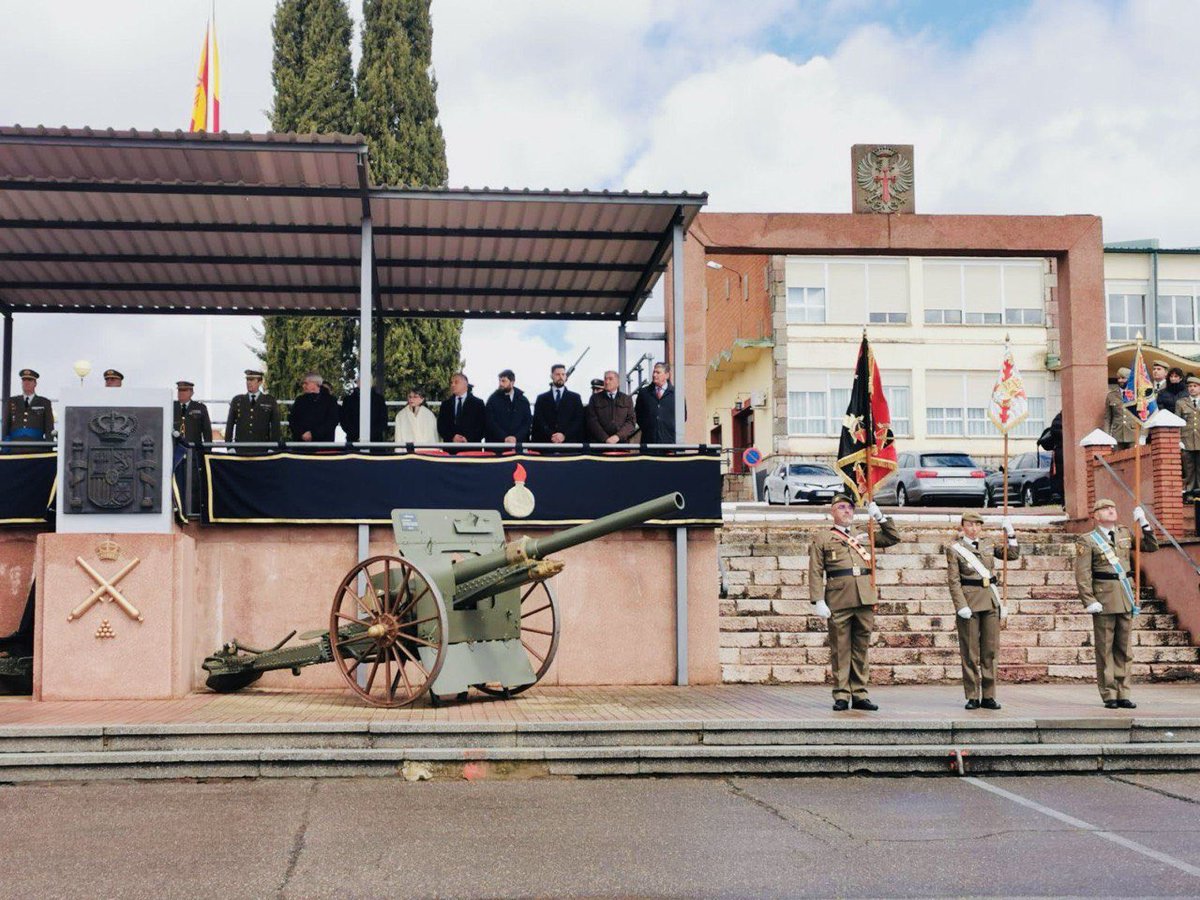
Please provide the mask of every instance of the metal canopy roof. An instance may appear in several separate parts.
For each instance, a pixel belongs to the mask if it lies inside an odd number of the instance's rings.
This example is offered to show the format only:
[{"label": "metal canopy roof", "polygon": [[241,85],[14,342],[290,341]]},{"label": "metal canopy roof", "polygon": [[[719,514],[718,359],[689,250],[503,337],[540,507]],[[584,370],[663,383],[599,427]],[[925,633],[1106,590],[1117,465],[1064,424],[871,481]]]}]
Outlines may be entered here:
[{"label": "metal canopy roof", "polygon": [[359,308],[361,235],[364,216],[372,218],[375,309],[388,316],[633,319],[665,266],[675,223],[687,227],[708,198],[706,194],[379,188],[368,185],[366,142],[358,136],[152,133],[0,128],[0,308],[12,311],[268,314],[357,313]]}]

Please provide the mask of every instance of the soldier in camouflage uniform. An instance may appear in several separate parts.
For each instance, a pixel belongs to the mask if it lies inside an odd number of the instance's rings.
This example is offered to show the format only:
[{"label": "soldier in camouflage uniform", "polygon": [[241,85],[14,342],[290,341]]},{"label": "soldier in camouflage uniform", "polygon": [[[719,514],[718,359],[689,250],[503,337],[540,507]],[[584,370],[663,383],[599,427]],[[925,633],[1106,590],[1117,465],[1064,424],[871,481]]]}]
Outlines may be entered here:
[{"label": "soldier in camouflage uniform", "polygon": [[1118,370],[1118,383],[1111,387],[1106,398],[1104,425],[1104,430],[1117,441],[1117,450],[1130,448],[1137,437],[1138,419],[1125,407],[1122,390],[1131,370],[1123,367]]}]

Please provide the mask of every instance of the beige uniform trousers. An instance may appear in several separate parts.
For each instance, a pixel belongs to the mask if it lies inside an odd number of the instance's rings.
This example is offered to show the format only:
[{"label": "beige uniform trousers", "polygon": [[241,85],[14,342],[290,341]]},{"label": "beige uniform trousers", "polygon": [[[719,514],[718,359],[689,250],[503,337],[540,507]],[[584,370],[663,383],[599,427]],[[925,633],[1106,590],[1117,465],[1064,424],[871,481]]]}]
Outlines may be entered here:
[{"label": "beige uniform trousers", "polygon": [[1128,699],[1130,694],[1129,671],[1131,636],[1133,615],[1129,613],[1101,613],[1093,615],[1094,637],[1097,683],[1103,701]]},{"label": "beige uniform trousers", "polygon": [[985,611],[975,611],[969,619],[956,618],[962,668],[962,677],[964,693],[967,699],[995,699],[996,662],[999,639],[1000,622],[998,612],[993,609]]}]

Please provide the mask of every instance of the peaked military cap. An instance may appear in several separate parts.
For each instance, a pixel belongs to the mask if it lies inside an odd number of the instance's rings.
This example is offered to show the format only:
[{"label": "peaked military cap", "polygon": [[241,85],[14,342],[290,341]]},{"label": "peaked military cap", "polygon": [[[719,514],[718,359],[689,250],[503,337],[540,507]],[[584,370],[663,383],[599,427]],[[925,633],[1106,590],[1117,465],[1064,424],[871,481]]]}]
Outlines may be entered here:
[{"label": "peaked military cap", "polygon": [[839,502],[846,502],[853,506],[855,505],[855,500],[847,494],[843,492],[838,492],[830,499],[830,506],[834,505]]},{"label": "peaked military cap", "polygon": [[1110,499],[1104,498],[1100,498],[1095,501],[1092,510],[1093,513],[1105,508],[1116,508],[1115,502]]},{"label": "peaked military cap", "polygon": [[20,370],[19,377],[23,379],[27,378],[38,379],[40,376],[36,371],[30,368],[25,368]]},{"label": "peaked military cap", "polygon": [[264,377],[264,373],[261,370],[247,369],[244,372],[245,377],[250,378],[256,378],[261,379]]},{"label": "peaked military cap", "polygon": [[590,383],[592,388],[604,388],[604,380],[600,378],[593,378]]},{"label": "peaked military cap", "polygon": [[176,388],[186,388],[190,389],[194,388],[194,383],[189,381],[184,380],[176,381]]},{"label": "peaked military cap", "polygon": [[1186,380],[1186,383],[1191,384],[1200,384],[1200,378],[1195,375],[1189,375]]},{"label": "peaked military cap", "polygon": [[983,522],[983,518],[979,513],[972,511],[965,511],[961,517],[961,521],[964,523],[972,522],[982,524]]},{"label": "peaked military cap", "polygon": [[124,379],[123,374],[118,370],[110,368],[104,371],[103,376],[105,379],[110,378],[116,378],[122,380]]}]

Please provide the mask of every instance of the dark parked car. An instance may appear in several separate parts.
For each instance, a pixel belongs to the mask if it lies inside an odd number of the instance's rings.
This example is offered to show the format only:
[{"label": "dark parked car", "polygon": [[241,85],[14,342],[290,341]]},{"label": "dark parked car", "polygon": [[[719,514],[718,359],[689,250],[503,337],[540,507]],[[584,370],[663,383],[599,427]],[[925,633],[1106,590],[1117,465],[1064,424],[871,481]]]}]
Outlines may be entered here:
[{"label": "dark parked car", "polygon": [[819,463],[792,463],[777,465],[765,479],[763,487],[763,499],[770,504],[781,503],[787,505],[795,502],[816,503],[827,503],[842,484],[841,478],[833,468],[828,465]]},{"label": "dark parked car", "polygon": [[[1017,504],[1027,507],[1063,501],[1051,480],[1050,472],[1053,455],[1045,451],[1032,451],[1011,458],[1008,473],[1008,495],[1010,504]],[[1003,469],[994,473],[990,473],[985,480],[985,507],[1002,506],[1003,486]]]},{"label": "dark parked car", "polygon": [[964,505],[982,506],[984,501],[985,472],[968,454],[957,452],[908,452],[899,454],[897,470],[877,486],[875,500],[881,505],[905,506],[923,504]]}]

